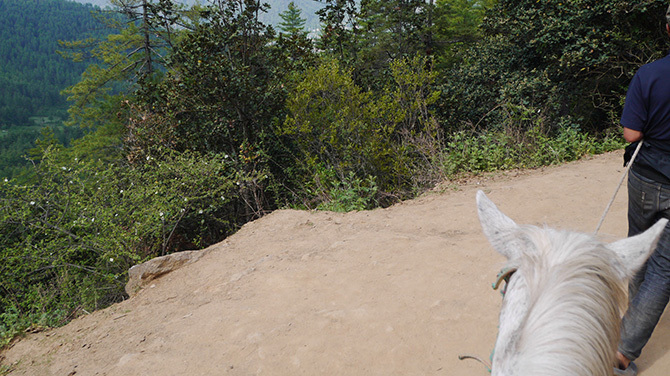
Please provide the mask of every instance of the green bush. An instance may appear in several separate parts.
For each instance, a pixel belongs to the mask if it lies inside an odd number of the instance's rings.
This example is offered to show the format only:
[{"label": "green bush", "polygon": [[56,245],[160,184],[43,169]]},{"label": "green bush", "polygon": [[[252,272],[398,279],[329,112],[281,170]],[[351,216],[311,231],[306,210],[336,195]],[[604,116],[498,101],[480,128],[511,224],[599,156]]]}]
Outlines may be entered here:
[{"label": "green bush", "polygon": [[353,82],[350,71],[343,71],[335,60],[329,60],[313,69],[308,70],[303,81],[297,87],[287,103],[290,114],[284,123],[282,133],[291,136],[306,158],[305,161],[308,167],[320,164],[325,168],[333,171],[339,180],[343,180],[352,172],[358,176],[392,174],[390,160],[393,149],[389,139],[393,131],[391,127],[376,127],[375,110],[380,111],[376,106],[370,92],[364,92]]},{"label": "green bush", "polygon": [[355,177],[352,172],[348,177],[342,181],[337,182],[335,186],[329,189],[328,196],[316,209],[340,212],[345,212],[361,210],[372,209],[377,206],[377,187],[373,177],[368,177],[365,181]]},{"label": "green bush", "polygon": [[479,130],[493,128],[505,121],[508,104],[536,109],[556,130],[564,123],[579,123],[582,130],[596,133],[617,125],[615,114],[620,114],[623,95],[635,70],[643,63],[662,56],[667,50],[663,15],[668,3],[661,0],[647,0],[635,3],[618,0],[552,1],[540,0],[500,0],[488,11],[483,23],[483,39],[464,54],[464,60],[441,77],[442,98],[438,104],[438,112],[448,131],[475,128]]},{"label": "green bush", "polygon": [[449,138],[445,152],[445,175],[452,176],[466,172],[487,172],[517,168],[533,168],[576,160],[586,155],[595,154],[621,149],[625,143],[620,136],[609,135],[600,140],[595,137],[579,131],[578,127],[566,125],[549,134],[537,127],[521,132],[509,132],[509,130],[495,130],[476,133],[457,132]]},{"label": "green bush", "polygon": [[351,71],[342,69],[335,60],[326,60],[317,67],[306,72],[303,79],[289,96],[287,106],[289,113],[280,131],[296,146],[296,162],[303,170],[304,193],[312,197],[329,197],[332,189],[347,181],[374,181],[380,204],[397,199],[411,196],[419,186],[424,187],[428,184],[424,178],[416,179],[417,169],[431,162],[432,152],[439,149],[441,132],[429,109],[438,97],[431,87],[435,76],[427,59],[418,57],[413,59],[401,59],[390,63],[393,80],[391,85],[378,95],[362,90],[353,81]]},{"label": "green bush", "polygon": [[3,335],[10,335],[27,323],[35,321],[53,325],[86,311],[92,311],[123,299],[128,268],[137,263],[178,250],[201,248],[218,241],[234,231],[245,217],[247,193],[253,186],[263,183],[267,176],[247,175],[237,170],[230,157],[223,155],[206,155],[188,152],[150,157],[141,165],[133,168],[76,160],[63,165],[61,152],[49,146],[37,166],[33,182],[22,184],[7,180],[0,182],[0,236],[2,263],[0,267],[0,307]]}]

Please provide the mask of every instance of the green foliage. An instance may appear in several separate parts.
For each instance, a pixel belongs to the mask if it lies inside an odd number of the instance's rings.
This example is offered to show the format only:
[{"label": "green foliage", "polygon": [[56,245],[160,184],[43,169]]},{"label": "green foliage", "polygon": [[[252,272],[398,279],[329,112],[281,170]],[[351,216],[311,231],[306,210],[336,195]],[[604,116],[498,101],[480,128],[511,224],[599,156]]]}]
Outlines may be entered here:
[{"label": "green foliage", "polygon": [[394,59],[406,56],[411,56],[420,51],[425,52],[428,47],[426,44],[427,40],[428,24],[425,16],[431,11],[429,2],[419,0],[392,0],[388,1],[374,0],[362,0],[361,5],[361,27],[363,31],[361,38],[368,43],[366,47],[372,53]]},{"label": "green foliage", "polygon": [[486,172],[519,168],[532,168],[577,160],[585,155],[596,154],[619,149],[623,147],[624,143],[621,137],[610,136],[602,140],[581,132],[575,126],[561,127],[554,135],[549,135],[537,127],[522,131],[513,132],[501,130],[491,130],[476,134],[468,133],[464,131],[453,134],[448,140],[444,164],[445,172],[449,176],[453,176],[461,173]]},{"label": "green foliage", "polygon": [[[122,273],[138,259],[123,250],[123,237],[115,237],[120,232],[99,216],[106,206],[104,201],[112,199],[96,195],[103,192],[102,187],[87,184],[85,177],[93,173],[90,169],[79,170],[64,166],[58,167],[49,159],[54,157],[48,152],[36,172],[36,183],[29,185],[19,185],[5,181],[1,187],[2,209],[0,216],[0,232],[4,246],[2,256],[5,261],[0,269],[3,281],[0,299],[0,308],[5,312],[10,306],[25,316],[59,311],[64,316],[81,308],[90,310],[119,299],[122,285],[113,284]],[[102,283],[106,287],[100,290],[87,288]],[[104,238],[108,234],[115,238]]]},{"label": "green foliage", "polygon": [[364,180],[356,178],[353,172],[343,180],[337,182],[333,187],[328,190],[328,196],[318,205],[317,209],[322,210],[341,212],[359,211],[373,208],[377,206],[377,196],[378,190],[373,177],[369,177]]},{"label": "green foliage", "polygon": [[481,39],[482,35],[480,27],[487,9],[491,8],[495,2],[494,0],[437,0],[435,6],[435,11],[434,22],[432,26],[435,47],[434,51],[438,61],[438,67],[441,69],[448,69],[458,62],[460,53],[473,45]]},{"label": "green foliage", "polygon": [[241,2],[226,2],[202,12],[202,21],[194,30],[183,36],[175,46],[166,74],[159,80],[144,82],[133,103],[129,103],[130,112],[126,138],[127,158],[133,164],[158,151],[171,150],[180,152],[191,151],[228,155],[234,162],[237,170],[247,174],[272,177],[247,186],[244,200],[239,205],[246,208],[246,214],[239,216],[247,220],[258,217],[273,204],[268,196],[273,194],[266,184],[283,176],[281,149],[273,128],[284,113],[285,90],[280,67],[287,67],[286,54],[279,53],[273,45],[274,30],[259,21],[259,15],[266,8],[252,0]]},{"label": "green foliage", "polygon": [[194,150],[226,153],[236,157],[243,145],[256,150],[264,133],[264,128],[271,124],[273,118],[281,115],[284,98],[276,70],[276,57],[269,44],[274,37],[273,30],[258,21],[257,16],[262,9],[255,1],[247,1],[242,5],[232,2],[226,2],[223,8],[210,8],[207,21],[199,25],[196,30],[183,37],[171,59],[168,72],[160,82],[147,82],[139,93],[138,114],[132,114],[130,146],[146,151],[154,145],[177,150]]},{"label": "green foliage", "polygon": [[289,76],[302,71],[308,67],[313,66],[316,59],[316,55],[313,50],[313,44],[304,28],[304,19],[302,19],[300,10],[291,2],[287,11],[280,14],[284,22],[279,24],[279,33],[276,40],[276,47],[273,52],[277,57],[274,62],[278,65],[276,70],[284,72]]},{"label": "green foliage", "polygon": [[64,61],[56,53],[59,39],[79,38],[84,35],[100,35],[106,31],[100,29],[91,13],[95,8],[61,0],[3,0],[0,5],[0,72],[0,125],[25,126],[30,125],[29,118],[33,116],[52,116],[65,117],[67,107],[65,99],[59,95],[61,89],[76,82],[85,68],[84,64]]},{"label": "green foliage", "polygon": [[279,30],[283,33],[289,35],[302,34],[306,35],[307,33],[305,30],[305,19],[301,17],[301,11],[292,0],[288,5],[288,9],[284,12],[279,13],[279,15],[282,20],[278,25]]},{"label": "green foliage", "polygon": [[235,169],[232,160],[224,156],[189,153],[169,154],[151,157],[140,167],[130,168],[76,159],[64,166],[62,152],[50,147],[44,152],[31,183],[20,185],[7,180],[0,183],[0,241],[3,245],[1,252],[3,262],[0,268],[0,311],[4,313],[5,331],[24,326],[21,322],[44,316],[44,324],[51,325],[72,316],[83,310],[90,311],[123,299],[127,272],[131,266],[148,258],[166,254],[175,250],[201,248],[219,240],[235,230],[242,213],[237,210],[246,186],[263,181],[263,176],[245,174]]},{"label": "green foliage", "polygon": [[354,65],[357,83],[365,87],[380,89],[389,83],[391,78],[389,62],[395,60],[418,55],[424,56],[432,52],[432,39],[430,29],[429,19],[433,9],[432,5],[422,0],[362,0],[359,18],[360,32],[358,39],[356,64]]},{"label": "green foliage", "polygon": [[[372,129],[372,114],[368,107],[371,101],[370,94],[364,92],[353,83],[350,72],[342,71],[336,61],[330,60],[316,68],[308,70],[303,81],[298,85],[293,96],[288,99],[288,107],[291,114],[285,122],[284,133],[297,136],[296,141],[301,148],[312,155],[312,159],[322,161],[328,169],[333,169],[339,177],[344,177],[354,169],[360,169],[368,174],[379,172],[388,166],[383,156],[390,152],[389,146],[384,143],[392,129]],[[368,149],[380,149],[381,160],[368,157]]]},{"label": "green foliage", "polygon": [[357,52],[357,36],[360,31],[358,15],[358,8],[356,0],[320,0],[324,3],[324,7],[316,12],[321,22],[322,31],[317,44],[318,48],[331,54],[343,62],[348,63],[354,60]]},{"label": "green foliage", "polygon": [[651,0],[633,4],[619,0],[558,2],[552,1],[506,1],[500,0],[490,11],[484,21],[484,39],[469,51],[465,61],[443,79],[444,100],[440,105],[440,112],[444,120],[457,129],[466,123],[484,129],[503,121],[507,104],[537,109],[555,125],[578,121],[584,130],[599,131],[613,126],[612,120],[621,108],[621,98],[633,73],[641,63],[660,56],[666,50],[666,37],[663,33],[663,15],[667,4],[663,1]]},{"label": "green foliage", "polygon": [[[412,169],[426,161],[426,150],[434,148],[440,136],[435,122],[428,109],[438,96],[430,88],[434,75],[427,67],[426,59],[416,58],[411,60],[398,60],[390,65],[394,81],[379,98],[374,98],[373,93],[361,90],[353,81],[351,72],[341,68],[336,61],[326,60],[319,66],[306,72],[303,80],[289,97],[287,104],[290,114],[284,123],[282,133],[289,135],[299,150],[297,161],[305,170],[305,180],[310,176],[320,176],[312,172],[324,169],[332,172],[331,178],[337,181],[345,181],[353,177],[363,180],[373,176],[380,193],[387,197],[405,197],[418,185]],[[337,185],[332,181],[322,182],[313,182],[312,186],[324,185],[326,192]]]},{"label": "green foliage", "polygon": [[30,165],[30,161],[25,157],[31,154],[31,149],[35,147],[40,138],[46,136],[55,143],[69,145],[72,140],[81,137],[83,133],[82,129],[71,128],[60,125],[54,125],[50,126],[13,126],[6,129],[0,129],[0,178],[13,178],[18,177],[23,174]]},{"label": "green foliage", "polygon": [[[174,42],[181,33],[175,30],[179,18],[179,12],[186,12],[171,1],[141,0],[124,1],[114,0],[115,9],[98,15],[98,19],[110,30],[103,38],[89,38],[72,41],[60,42],[64,50],[59,52],[65,57],[75,61],[83,59],[92,61],[83,73],[79,82],[67,88],[62,92],[72,104],[68,111],[70,117],[67,124],[90,128],[94,128],[118,121],[122,104],[127,99],[125,95],[132,93],[144,81],[151,81],[159,77],[166,64],[165,57],[170,51]],[[179,26],[190,26],[186,21]]]}]

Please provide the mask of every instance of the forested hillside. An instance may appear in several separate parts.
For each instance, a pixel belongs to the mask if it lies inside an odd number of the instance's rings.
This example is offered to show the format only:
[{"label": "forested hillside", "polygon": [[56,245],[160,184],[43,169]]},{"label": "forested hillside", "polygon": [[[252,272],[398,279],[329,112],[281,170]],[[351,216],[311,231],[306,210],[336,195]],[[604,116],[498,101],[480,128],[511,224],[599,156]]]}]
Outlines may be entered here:
[{"label": "forested hillside", "polygon": [[63,128],[62,123],[67,117],[67,102],[61,91],[79,80],[87,62],[75,62],[63,58],[57,52],[61,47],[59,41],[85,38],[89,36],[98,36],[106,32],[105,27],[93,17],[92,12],[95,8],[64,0],[0,0],[0,178],[17,176],[28,162],[24,157],[41,133],[43,126],[50,126],[58,139],[66,143],[73,138],[84,134],[81,130]]},{"label": "forested hillside", "polygon": [[102,26],[91,14],[93,7],[62,0],[0,0],[0,88],[0,125],[6,126],[17,125],[28,125],[30,117],[66,117],[67,104],[65,98],[59,94],[64,88],[77,82],[86,67],[84,62],[76,63],[64,59],[57,54],[59,40],[81,39],[91,34],[98,35]]},{"label": "forested hillside", "polygon": [[66,124],[91,130],[69,147],[46,131],[31,152],[34,166],[18,178],[0,181],[0,334],[7,339],[30,324],[58,325],[80,314],[123,299],[128,267],[161,254],[204,247],[224,239],[245,223],[281,207],[347,211],[385,206],[417,195],[442,180],[466,173],[557,164],[622,146],[618,121],[627,85],[640,64],[665,55],[669,41],[664,32],[666,0],[644,0],[633,3],[621,0],[434,0],[323,0],[319,16],[324,29],[315,39],[308,38],[303,13],[295,6],[280,14],[282,21],[275,29],[260,19],[264,11],[255,0],[209,2],[210,6],[189,8],[169,0],[126,0],[105,15],[114,31],[104,37],[72,44],[72,57],[89,56],[93,58],[78,82],[64,90],[70,102]]}]

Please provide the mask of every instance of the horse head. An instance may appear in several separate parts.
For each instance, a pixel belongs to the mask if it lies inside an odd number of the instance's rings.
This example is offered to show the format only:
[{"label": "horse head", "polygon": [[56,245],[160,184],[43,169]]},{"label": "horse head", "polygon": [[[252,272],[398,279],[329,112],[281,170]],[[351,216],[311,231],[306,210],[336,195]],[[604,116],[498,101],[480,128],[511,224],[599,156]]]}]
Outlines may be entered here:
[{"label": "horse head", "polygon": [[504,270],[517,270],[508,279],[499,320],[499,331],[492,360],[492,375],[497,376],[530,375],[611,375],[619,334],[620,317],[626,301],[624,283],[647,261],[667,221],[662,219],[644,233],[609,244],[602,243],[593,236],[582,233],[519,225],[499,210],[480,190],[477,194],[478,212],[483,231],[494,249],[508,259]]}]

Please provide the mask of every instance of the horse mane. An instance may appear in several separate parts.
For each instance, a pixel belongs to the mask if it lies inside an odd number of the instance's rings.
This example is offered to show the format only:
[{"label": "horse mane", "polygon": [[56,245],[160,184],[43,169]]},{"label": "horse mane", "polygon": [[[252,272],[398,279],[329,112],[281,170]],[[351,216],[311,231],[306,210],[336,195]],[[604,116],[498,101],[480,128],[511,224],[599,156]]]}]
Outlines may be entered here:
[{"label": "horse mane", "polygon": [[611,376],[613,357],[619,337],[620,315],[625,303],[626,295],[624,288],[612,265],[617,256],[593,237],[585,234],[526,226],[521,228],[521,235],[532,250],[509,262],[518,268],[518,278],[524,278],[528,291],[528,308],[516,341],[516,368],[519,375],[594,375]]}]

